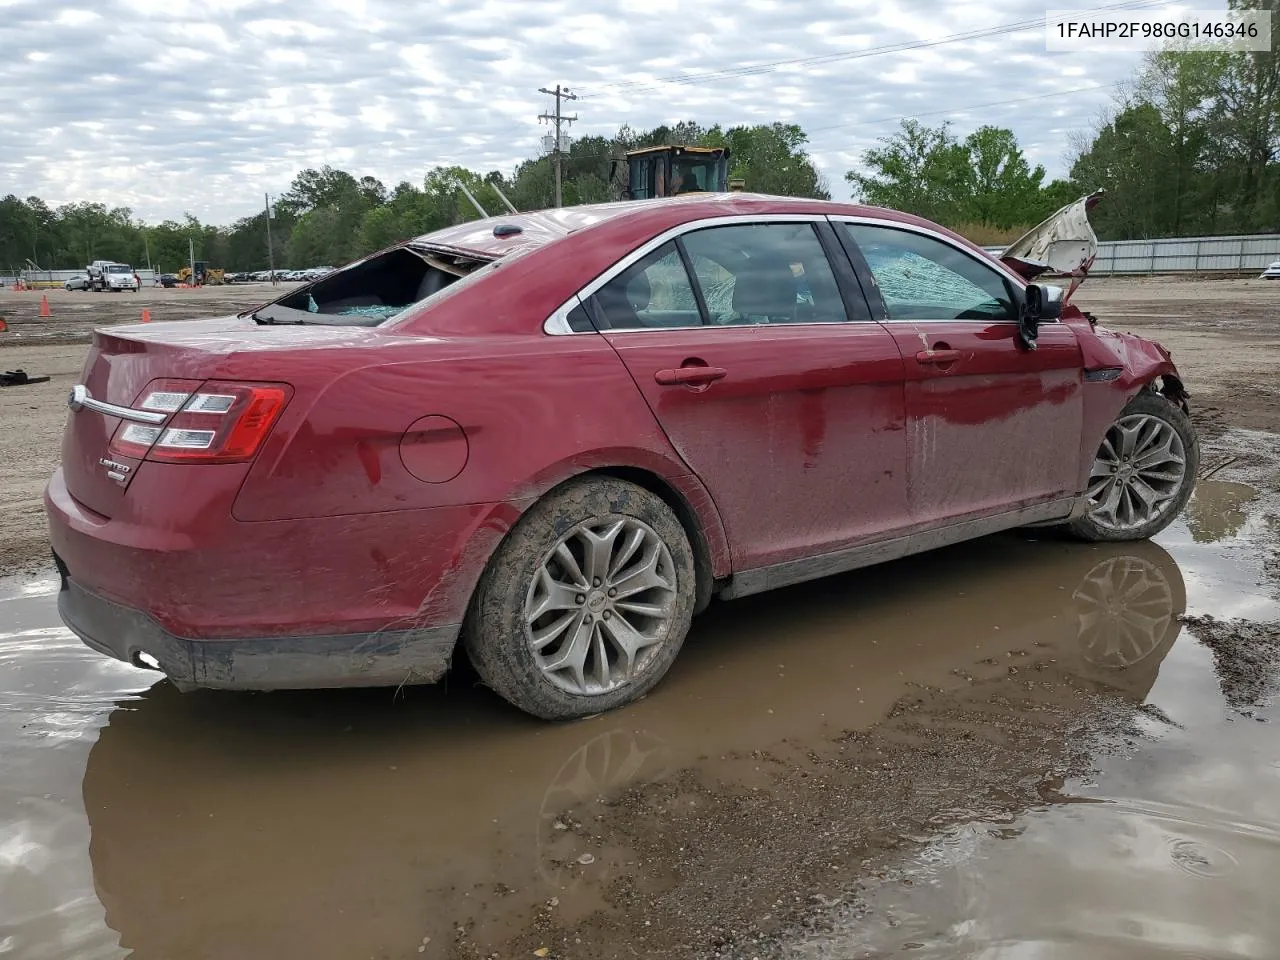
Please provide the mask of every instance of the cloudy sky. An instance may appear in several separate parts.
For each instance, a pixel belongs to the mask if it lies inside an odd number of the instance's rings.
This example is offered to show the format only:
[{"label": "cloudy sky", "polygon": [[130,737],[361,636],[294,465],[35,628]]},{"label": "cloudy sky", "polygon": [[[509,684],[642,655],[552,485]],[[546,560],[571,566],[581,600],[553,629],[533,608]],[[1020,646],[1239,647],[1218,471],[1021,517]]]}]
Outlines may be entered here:
[{"label": "cloudy sky", "polygon": [[[838,198],[849,196],[843,176],[864,150],[909,114],[933,124],[949,118],[961,134],[986,121],[1013,127],[1031,156],[1054,174],[1063,172],[1069,132],[1089,127],[1139,61],[1139,53],[1046,53],[1043,27],[907,49],[879,50],[1043,18],[1046,0],[645,0],[244,0],[0,0],[0,194],[39,195],[54,204],[87,199],[126,206],[148,221],[191,213],[221,223],[259,209],[264,191],[280,192],[300,168],[327,163],[392,184],[420,178],[435,163],[508,171],[536,151],[545,129],[536,117],[551,105],[537,89],[563,83],[579,95],[572,134],[613,133],[624,121],[639,129],[684,118],[710,123],[799,122],[811,135],[812,152]],[[1046,4],[1074,9],[1116,6],[1114,0]],[[725,70],[804,59],[747,73]],[[663,81],[696,74],[702,82]]]}]

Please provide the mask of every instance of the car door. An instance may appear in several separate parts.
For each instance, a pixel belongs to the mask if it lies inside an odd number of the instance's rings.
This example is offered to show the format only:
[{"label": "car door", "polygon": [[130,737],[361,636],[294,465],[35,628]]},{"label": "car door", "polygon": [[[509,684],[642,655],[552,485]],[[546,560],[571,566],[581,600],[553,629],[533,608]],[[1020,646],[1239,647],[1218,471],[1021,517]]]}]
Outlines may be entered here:
[{"label": "car door", "polygon": [[821,217],[798,217],[790,220],[737,218],[711,226],[689,226],[644,248],[587,301],[593,321],[617,352],[679,455],[707,488],[723,520],[738,572],[808,557],[890,534],[909,523],[905,486],[903,365],[892,335],[871,319],[865,299],[829,225]]},{"label": "car door", "polygon": [[1012,277],[941,235],[900,224],[847,219],[837,225],[866,289],[873,316],[883,321],[899,345],[905,363],[908,461],[908,497],[913,518],[922,523],[966,519],[1075,495],[1082,423],[1082,355],[1071,327],[1052,321],[1041,325],[1035,351],[1020,344]]}]

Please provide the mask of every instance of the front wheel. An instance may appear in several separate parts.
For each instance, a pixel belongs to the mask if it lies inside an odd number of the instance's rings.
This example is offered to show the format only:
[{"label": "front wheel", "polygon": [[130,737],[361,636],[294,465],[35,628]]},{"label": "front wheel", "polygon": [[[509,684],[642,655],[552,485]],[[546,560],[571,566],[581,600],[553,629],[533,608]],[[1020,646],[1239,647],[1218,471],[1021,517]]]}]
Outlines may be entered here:
[{"label": "front wheel", "polygon": [[464,645],[481,679],[514,706],[541,719],[564,720],[605,712],[642,697],[662,679],[681,648],[691,620],[696,597],[694,557],[687,534],[665,501],[641,487],[609,477],[589,477],[567,483],[530,509],[498,548],[480,582],[464,631]]},{"label": "front wheel", "polygon": [[1149,387],[1131,399],[1107,432],[1095,456],[1086,491],[1087,511],[1067,525],[1071,534],[1088,541],[1130,541],[1150,538],[1166,528],[1182,511],[1191,496],[1199,467],[1200,453],[1195,431],[1186,412]]}]

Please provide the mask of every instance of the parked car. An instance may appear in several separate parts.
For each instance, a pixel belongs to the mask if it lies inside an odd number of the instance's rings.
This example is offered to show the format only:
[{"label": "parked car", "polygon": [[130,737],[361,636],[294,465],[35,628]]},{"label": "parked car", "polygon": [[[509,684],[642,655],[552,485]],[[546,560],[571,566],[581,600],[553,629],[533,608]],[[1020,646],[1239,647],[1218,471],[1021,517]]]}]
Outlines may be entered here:
[{"label": "parked car", "polygon": [[68,291],[76,290],[87,291],[90,285],[87,277],[83,276],[77,276],[67,280],[64,284],[64,288]]},{"label": "parked car", "polygon": [[170,288],[178,286],[180,280],[176,274],[169,273],[159,274],[158,281],[163,288]]},{"label": "parked car", "polygon": [[[1150,340],[1105,329],[1069,302],[1097,250],[1084,199],[1060,211],[996,258],[936,224],[894,210],[732,192],[502,216],[446,228],[366,258],[246,314],[97,330],[82,382],[72,389],[64,455],[45,492],[64,621],[95,650],[164,673],[180,688],[264,689],[435,682],[463,649],[485,682],[516,706],[541,718],[573,718],[615,708],[651,691],[675,660],[694,616],[707,605],[1017,527],[1054,526],[1087,541],[1142,540],[1164,529],[1188,502],[1200,457],[1182,383],[1168,351]],[[1037,282],[1049,267],[1073,277],[1069,289]]]},{"label": "parked car", "polygon": [[1262,279],[1280,279],[1280,260],[1270,262],[1259,278]]}]

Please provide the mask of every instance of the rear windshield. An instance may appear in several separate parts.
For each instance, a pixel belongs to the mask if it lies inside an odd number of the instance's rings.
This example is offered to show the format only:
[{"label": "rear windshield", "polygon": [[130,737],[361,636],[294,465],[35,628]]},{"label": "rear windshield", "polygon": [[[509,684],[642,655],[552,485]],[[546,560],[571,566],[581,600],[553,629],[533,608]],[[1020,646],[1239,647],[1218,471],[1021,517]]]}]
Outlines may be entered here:
[{"label": "rear windshield", "polygon": [[494,264],[488,260],[444,251],[400,247],[373,256],[346,268],[324,276],[251,314],[260,323],[302,324],[373,327],[387,323],[409,310],[432,302],[445,291],[479,275],[486,275]]}]

